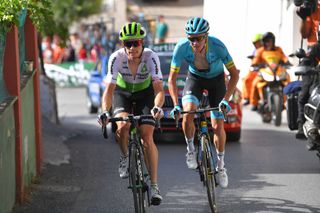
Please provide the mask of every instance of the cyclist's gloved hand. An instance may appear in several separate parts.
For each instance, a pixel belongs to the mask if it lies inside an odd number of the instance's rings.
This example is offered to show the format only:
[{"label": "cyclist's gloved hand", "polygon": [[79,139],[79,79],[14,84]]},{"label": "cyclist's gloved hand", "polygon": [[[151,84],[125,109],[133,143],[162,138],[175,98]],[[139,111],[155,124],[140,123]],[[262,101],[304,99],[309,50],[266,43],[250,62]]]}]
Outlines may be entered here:
[{"label": "cyclist's gloved hand", "polygon": [[98,122],[102,127],[102,125],[106,125],[108,121],[108,120],[111,116],[109,112],[107,111],[106,111],[102,112],[102,113],[98,115]]},{"label": "cyclist's gloved hand", "polygon": [[175,115],[179,115],[182,110],[180,106],[178,105],[177,105],[171,110],[170,115],[172,118],[175,118]]},{"label": "cyclist's gloved hand", "polygon": [[219,104],[219,109],[221,110],[225,110],[226,113],[230,111],[231,110],[231,106],[229,104],[227,100],[223,99]]},{"label": "cyclist's gloved hand", "polygon": [[151,113],[154,117],[155,119],[159,119],[163,117],[164,115],[164,113],[161,107],[155,106],[154,106],[151,111]]}]

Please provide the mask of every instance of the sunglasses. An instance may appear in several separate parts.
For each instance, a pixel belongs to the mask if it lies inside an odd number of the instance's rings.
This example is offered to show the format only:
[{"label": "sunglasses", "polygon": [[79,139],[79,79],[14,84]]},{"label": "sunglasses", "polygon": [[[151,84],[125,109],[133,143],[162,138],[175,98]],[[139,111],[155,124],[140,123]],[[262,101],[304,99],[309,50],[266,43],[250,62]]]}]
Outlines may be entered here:
[{"label": "sunglasses", "polygon": [[133,47],[131,46],[137,47],[142,45],[142,40],[137,40],[133,41],[124,41],[123,43],[125,47],[129,48]]},{"label": "sunglasses", "polygon": [[200,42],[207,37],[205,34],[204,36],[192,37],[188,37],[188,40],[193,43],[196,42],[200,43],[198,42]]}]

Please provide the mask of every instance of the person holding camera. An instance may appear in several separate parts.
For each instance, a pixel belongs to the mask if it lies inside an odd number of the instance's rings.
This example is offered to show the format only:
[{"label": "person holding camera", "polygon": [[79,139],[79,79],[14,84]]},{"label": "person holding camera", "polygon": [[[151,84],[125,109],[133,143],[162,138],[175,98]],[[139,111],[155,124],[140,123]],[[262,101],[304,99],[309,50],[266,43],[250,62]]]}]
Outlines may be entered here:
[{"label": "person holding camera", "polygon": [[[319,40],[318,36],[320,16],[320,2],[317,0],[295,0],[294,3],[297,7],[296,13],[300,17],[302,21],[300,27],[300,33],[303,39],[307,39],[308,50],[310,50],[312,46],[317,45]],[[305,121],[304,112],[304,106],[307,102],[310,96],[309,90],[313,82],[313,77],[305,75],[306,76],[302,76],[302,85],[301,90],[298,97],[298,131],[296,134],[296,139],[306,139],[303,130],[303,125]]]}]

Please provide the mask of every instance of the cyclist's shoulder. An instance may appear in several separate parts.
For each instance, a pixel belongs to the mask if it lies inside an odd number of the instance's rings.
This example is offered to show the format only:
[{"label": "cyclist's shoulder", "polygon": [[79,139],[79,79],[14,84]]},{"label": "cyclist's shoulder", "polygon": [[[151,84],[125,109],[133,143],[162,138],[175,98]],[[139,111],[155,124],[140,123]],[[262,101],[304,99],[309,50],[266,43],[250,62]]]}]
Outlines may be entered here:
[{"label": "cyclist's shoulder", "polygon": [[126,52],[125,54],[124,48],[122,48],[112,53],[109,58],[110,60],[114,60],[114,58],[120,58],[118,59],[123,58],[127,57]]},{"label": "cyclist's shoulder", "polygon": [[179,48],[186,48],[190,45],[188,39],[186,38],[181,38],[177,43],[175,48],[177,49],[177,48],[181,49]]},{"label": "cyclist's shoulder", "polygon": [[209,35],[211,36],[208,36],[208,41],[209,47],[212,46],[212,47],[221,48],[223,49],[226,48],[225,44],[219,39],[217,37],[213,36]]}]

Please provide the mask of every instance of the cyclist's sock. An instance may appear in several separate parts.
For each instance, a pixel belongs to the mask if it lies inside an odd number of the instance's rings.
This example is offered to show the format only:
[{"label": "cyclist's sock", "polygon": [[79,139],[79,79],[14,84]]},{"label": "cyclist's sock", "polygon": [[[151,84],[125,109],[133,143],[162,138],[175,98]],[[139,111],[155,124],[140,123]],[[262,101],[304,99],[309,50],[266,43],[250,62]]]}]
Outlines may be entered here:
[{"label": "cyclist's sock", "polygon": [[128,153],[124,154],[125,153],[120,152],[121,157],[123,158],[127,158],[129,154]]},{"label": "cyclist's sock", "polygon": [[158,184],[156,183],[151,183],[150,185],[151,187],[155,187],[158,188]]},{"label": "cyclist's sock", "polygon": [[186,136],[185,139],[187,144],[187,148],[188,152],[194,152],[195,151],[194,142],[194,138],[193,137],[190,139],[189,140]]},{"label": "cyclist's sock", "polygon": [[224,159],[225,151],[221,152],[218,152],[218,159],[219,157],[218,164],[218,169],[223,169],[224,167]]}]

